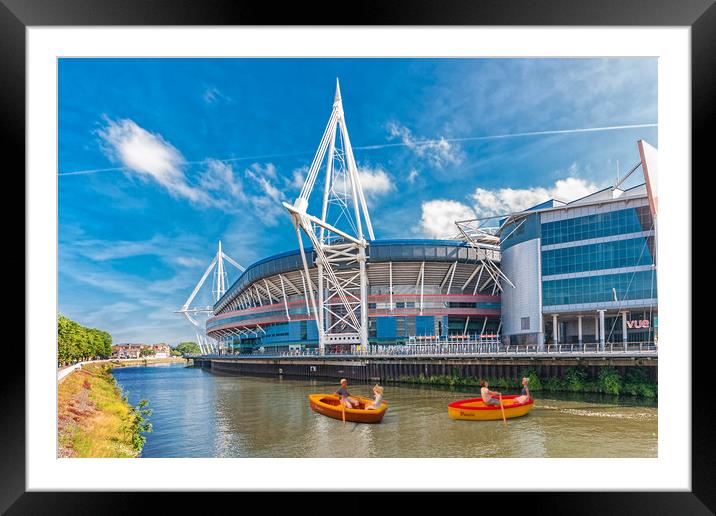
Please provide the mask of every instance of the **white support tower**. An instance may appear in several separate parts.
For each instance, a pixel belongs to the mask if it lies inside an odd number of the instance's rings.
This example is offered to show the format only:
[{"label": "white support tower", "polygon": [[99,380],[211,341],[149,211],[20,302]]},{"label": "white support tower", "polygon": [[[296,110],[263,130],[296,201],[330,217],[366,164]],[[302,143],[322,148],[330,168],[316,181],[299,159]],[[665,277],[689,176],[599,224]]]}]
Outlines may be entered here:
[{"label": "white support tower", "polygon": [[[368,242],[364,236],[364,228],[370,240],[375,239],[346,124],[338,80],[331,115],[299,196],[293,204],[283,203],[291,215],[297,235],[305,273],[308,283],[308,290],[318,330],[320,353],[324,355],[326,344],[360,344],[362,352],[368,352],[368,284],[366,268]],[[309,200],[324,161],[325,167],[321,216],[317,217],[308,213]],[[310,278],[308,262],[302,241],[301,230],[306,234],[310,241],[316,256],[317,278],[318,285],[314,286]],[[314,295],[314,287],[317,293],[318,301]]]},{"label": "white support tower", "polygon": [[205,271],[203,275],[186,301],[179,311],[174,312],[183,314],[190,323],[194,326],[198,344],[203,355],[217,350],[219,344],[212,338],[207,336],[205,332],[205,328],[196,318],[196,314],[205,314],[210,318],[213,314],[213,306],[209,306],[202,308],[191,308],[192,303],[206,281],[210,273],[213,271],[212,292],[212,300],[215,303],[223,296],[227,288],[227,276],[224,261],[225,260],[242,272],[246,269],[222,251],[221,241],[218,242],[218,251]]}]

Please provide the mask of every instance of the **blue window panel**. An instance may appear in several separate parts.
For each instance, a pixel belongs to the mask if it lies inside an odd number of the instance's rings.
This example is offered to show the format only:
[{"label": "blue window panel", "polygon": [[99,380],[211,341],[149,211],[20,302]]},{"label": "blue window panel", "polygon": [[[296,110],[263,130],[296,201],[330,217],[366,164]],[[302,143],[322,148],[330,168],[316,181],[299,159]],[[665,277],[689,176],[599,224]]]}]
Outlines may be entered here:
[{"label": "blue window panel", "polygon": [[374,320],[376,321],[377,337],[379,339],[392,338],[396,337],[396,317],[378,317]]},{"label": "blue window panel", "polygon": [[435,330],[434,329],[435,320],[434,316],[416,316],[416,335],[433,335]]},{"label": "blue window panel", "polygon": [[295,341],[301,340],[301,321],[293,321],[289,323],[289,340]]},{"label": "blue window panel", "polygon": [[317,326],[315,319],[309,319],[311,320],[307,320],[307,338],[309,341],[313,341],[318,339],[318,335]]},{"label": "blue window panel", "polygon": [[577,272],[598,270],[654,264],[653,253],[655,241],[653,237],[638,238],[578,246],[560,249],[542,251],[542,272],[544,276]]},{"label": "blue window panel", "polygon": [[605,302],[614,301],[614,288],[618,301],[657,298],[657,290],[655,270],[632,273],[627,273],[555,280],[543,281],[543,305],[547,306]]},{"label": "blue window panel", "polygon": [[547,245],[629,233],[653,230],[653,221],[648,206],[644,206],[608,212],[541,224],[542,244]]}]

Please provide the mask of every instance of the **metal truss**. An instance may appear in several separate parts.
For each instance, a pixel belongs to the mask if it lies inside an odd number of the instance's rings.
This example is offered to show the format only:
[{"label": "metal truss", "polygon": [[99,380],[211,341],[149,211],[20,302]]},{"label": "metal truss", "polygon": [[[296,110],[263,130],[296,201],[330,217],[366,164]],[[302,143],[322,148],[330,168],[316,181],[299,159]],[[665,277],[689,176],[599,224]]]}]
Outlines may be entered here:
[{"label": "metal truss", "polygon": [[499,255],[499,244],[500,240],[497,234],[498,227],[485,227],[484,224],[489,220],[493,220],[498,217],[489,217],[487,218],[461,221],[454,222],[460,231],[460,238],[470,244],[477,252],[479,263],[475,270],[463,287],[463,290],[475,274],[479,274],[473,294],[477,295],[483,272],[491,279],[493,288],[491,294],[495,295],[497,291],[503,292],[503,282],[515,288],[512,282],[502,271],[495,261]]},{"label": "metal truss", "polygon": [[[364,237],[363,228],[364,224],[370,240],[375,238],[346,125],[339,85],[337,80],[333,108],[329,120],[299,196],[293,204],[282,203],[291,215],[296,231],[311,303],[318,328],[320,354],[325,353],[326,344],[361,344],[362,351],[367,352],[368,337],[367,288],[368,282],[366,268],[368,242]],[[310,197],[325,160],[325,177],[321,217],[316,217],[307,213]],[[308,238],[316,255],[315,262],[317,269],[317,301],[309,272],[308,261],[302,240],[301,230]]]},{"label": "metal truss", "polygon": [[189,308],[198,293],[204,285],[210,273],[213,271],[212,292],[212,298],[215,304],[226,292],[227,284],[227,276],[224,261],[225,260],[242,272],[246,269],[222,251],[221,241],[218,242],[218,251],[205,271],[203,275],[186,301],[179,311],[174,312],[183,314],[188,321],[195,327],[195,332],[201,353],[204,354],[217,351],[218,347],[217,341],[205,333],[205,327],[195,318],[197,314],[204,314],[210,317],[214,314],[213,307],[197,308]]}]

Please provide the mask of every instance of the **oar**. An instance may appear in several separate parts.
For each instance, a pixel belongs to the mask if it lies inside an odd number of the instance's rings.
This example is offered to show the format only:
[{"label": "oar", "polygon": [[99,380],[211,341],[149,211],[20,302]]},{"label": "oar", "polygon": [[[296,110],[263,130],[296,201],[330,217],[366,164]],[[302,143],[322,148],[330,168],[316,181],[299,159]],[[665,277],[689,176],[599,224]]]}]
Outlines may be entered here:
[{"label": "oar", "polygon": [[502,401],[502,395],[501,393],[499,397],[500,401],[500,405],[502,414],[503,421],[506,429],[508,427],[507,425],[506,418]]},{"label": "oar", "polygon": [[345,425],[346,420],[345,411],[345,406],[344,399],[345,398],[341,397],[342,415],[343,422]]}]

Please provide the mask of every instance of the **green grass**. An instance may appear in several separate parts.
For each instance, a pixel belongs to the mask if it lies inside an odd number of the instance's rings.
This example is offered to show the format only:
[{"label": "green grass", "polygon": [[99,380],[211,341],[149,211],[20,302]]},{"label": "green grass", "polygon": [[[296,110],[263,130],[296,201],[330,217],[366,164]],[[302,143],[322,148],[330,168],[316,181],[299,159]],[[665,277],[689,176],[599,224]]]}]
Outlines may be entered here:
[{"label": "green grass", "polygon": [[71,374],[58,385],[58,439],[65,456],[103,458],[127,458],[139,456],[144,439],[139,439],[144,419],[122,394],[111,373],[112,366],[107,364],[91,364]]}]

